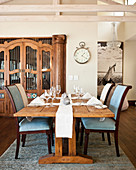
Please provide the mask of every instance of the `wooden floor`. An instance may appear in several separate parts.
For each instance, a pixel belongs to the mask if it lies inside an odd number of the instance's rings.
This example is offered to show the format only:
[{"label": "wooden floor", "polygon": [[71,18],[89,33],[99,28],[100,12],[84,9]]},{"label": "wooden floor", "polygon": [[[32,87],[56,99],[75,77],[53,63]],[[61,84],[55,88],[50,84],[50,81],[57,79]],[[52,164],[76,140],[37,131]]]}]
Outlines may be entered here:
[{"label": "wooden floor", "polygon": [[[120,122],[119,137],[119,142],[121,147],[126,154],[129,158],[135,167],[136,167],[136,108],[135,106],[131,106],[127,111],[121,112]],[[4,154],[3,153],[10,145],[15,140],[16,136],[16,131],[15,120],[12,118],[6,118],[0,117],[0,126],[1,124],[0,133],[0,155]]]},{"label": "wooden floor", "polygon": [[135,106],[131,106],[127,111],[121,112],[120,122],[119,129],[119,143],[122,149],[126,154],[129,158],[135,167],[136,169],[136,108]]}]

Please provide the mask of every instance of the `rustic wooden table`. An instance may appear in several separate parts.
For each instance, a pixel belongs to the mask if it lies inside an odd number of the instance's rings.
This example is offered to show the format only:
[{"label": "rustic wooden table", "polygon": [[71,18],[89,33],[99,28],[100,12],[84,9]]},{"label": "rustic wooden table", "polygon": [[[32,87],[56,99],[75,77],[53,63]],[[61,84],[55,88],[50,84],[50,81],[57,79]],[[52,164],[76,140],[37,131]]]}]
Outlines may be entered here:
[{"label": "rustic wooden table", "polygon": [[[91,156],[83,155],[76,155],[76,137],[75,128],[76,118],[87,117],[91,117],[89,118],[96,117],[114,117],[114,113],[111,112],[108,108],[104,109],[96,109],[95,107],[91,106],[72,106],[73,108],[73,133],[72,138],[69,138],[68,141],[68,154],[67,156],[63,156],[62,153],[62,138],[56,138],[55,136],[55,153],[53,154],[48,155],[40,157],[39,160],[39,164],[43,164],[62,163],[74,163],[85,164],[89,164],[93,163],[93,158],[92,160]],[[42,116],[47,117],[56,117],[56,113],[58,108],[58,106],[50,107],[42,106],[38,106],[40,107],[26,107],[13,115],[16,117],[25,117],[27,116],[38,117]]]}]

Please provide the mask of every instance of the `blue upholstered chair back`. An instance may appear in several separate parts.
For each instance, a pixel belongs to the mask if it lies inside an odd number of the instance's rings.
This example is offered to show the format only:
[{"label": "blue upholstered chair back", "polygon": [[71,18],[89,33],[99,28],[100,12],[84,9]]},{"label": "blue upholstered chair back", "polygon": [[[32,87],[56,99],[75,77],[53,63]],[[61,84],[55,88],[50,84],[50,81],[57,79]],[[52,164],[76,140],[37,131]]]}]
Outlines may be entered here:
[{"label": "blue upholstered chair back", "polygon": [[12,98],[14,102],[16,110],[16,112],[17,112],[23,108],[24,108],[24,104],[20,93],[18,89],[14,84],[13,86],[9,86],[7,87],[12,96]]},{"label": "blue upholstered chair back", "polygon": [[127,87],[127,86],[118,85],[115,89],[113,94],[111,98],[109,108],[115,115],[114,119],[116,120],[118,112],[118,111],[122,97]]}]

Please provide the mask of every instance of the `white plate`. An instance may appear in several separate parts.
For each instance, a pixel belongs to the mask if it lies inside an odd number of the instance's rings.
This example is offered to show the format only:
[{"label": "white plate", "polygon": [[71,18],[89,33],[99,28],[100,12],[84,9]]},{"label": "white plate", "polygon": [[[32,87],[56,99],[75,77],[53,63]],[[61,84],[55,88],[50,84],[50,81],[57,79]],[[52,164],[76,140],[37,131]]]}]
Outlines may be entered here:
[{"label": "white plate", "polygon": [[106,108],[107,108],[107,105],[104,105],[101,107]]},{"label": "white plate", "polygon": [[77,99],[78,99],[78,97],[71,97],[71,99],[74,99],[72,100]]},{"label": "white plate", "polygon": [[99,105],[96,105],[95,108],[99,109],[103,109],[103,107]]},{"label": "white plate", "polygon": [[59,103],[53,103],[54,107],[56,105],[57,106],[61,104]]},{"label": "white plate", "polygon": [[95,108],[100,109],[104,109],[108,107],[105,105],[96,105]]}]

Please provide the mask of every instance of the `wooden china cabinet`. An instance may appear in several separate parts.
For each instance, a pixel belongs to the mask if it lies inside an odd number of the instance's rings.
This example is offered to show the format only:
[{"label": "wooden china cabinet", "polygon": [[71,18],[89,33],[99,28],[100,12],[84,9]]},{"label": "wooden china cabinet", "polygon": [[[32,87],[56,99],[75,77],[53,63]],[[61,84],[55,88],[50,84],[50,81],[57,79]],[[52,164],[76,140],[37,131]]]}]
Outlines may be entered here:
[{"label": "wooden china cabinet", "polygon": [[11,105],[7,95],[6,94],[4,88],[5,85],[10,85],[18,83],[21,83],[25,89],[27,96],[30,101],[37,96],[39,96],[43,93],[45,89],[49,89],[51,86],[55,86],[56,84],[60,84],[62,88],[63,93],[66,89],[66,35],[54,35],[49,38],[26,38],[16,39],[18,38],[10,39],[1,39],[0,48],[0,116],[10,116],[13,114]]}]

